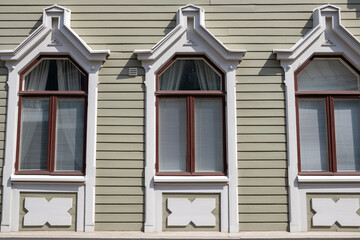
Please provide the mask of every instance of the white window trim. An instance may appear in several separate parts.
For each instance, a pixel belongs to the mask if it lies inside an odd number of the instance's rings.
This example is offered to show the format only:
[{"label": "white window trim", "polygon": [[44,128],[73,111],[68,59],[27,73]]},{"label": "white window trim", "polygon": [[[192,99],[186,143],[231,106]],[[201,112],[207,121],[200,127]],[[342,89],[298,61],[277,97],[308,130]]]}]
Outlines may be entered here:
[{"label": "white window trim", "polygon": [[[134,52],[142,63],[145,70],[146,102],[146,134],[145,159],[146,163],[145,170],[145,178],[144,182],[145,186],[145,232],[161,231],[161,226],[158,226],[160,213],[156,211],[156,206],[158,205],[161,198],[155,196],[163,191],[155,183],[163,185],[165,179],[169,183],[185,184],[183,189],[178,191],[184,193],[194,189],[188,184],[194,179],[193,183],[199,183],[193,178],[161,178],[155,175],[156,124],[155,103],[156,98],[154,94],[155,90],[155,86],[156,72],[173,57],[178,54],[184,54],[205,55],[216,65],[221,69],[224,74],[224,81],[226,81],[226,131],[228,175],[228,187],[225,188],[224,201],[229,202],[225,213],[229,217],[228,225],[221,227],[222,231],[229,232],[238,232],[239,228],[238,217],[238,196],[237,187],[238,183],[237,154],[236,104],[236,69],[245,54],[246,50],[230,50],[223,45],[219,40],[206,29],[205,24],[205,14],[202,8],[190,4],[178,9],[177,14],[177,26],[161,40],[151,50],[135,50]],[[219,184],[223,185],[223,177],[214,176],[212,179],[213,188],[217,188]],[[194,21],[187,21],[192,18]],[[202,184],[211,184],[207,182]]]},{"label": "white window trim", "polygon": [[[290,49],[274,49],[274,52],[280,61],[285,73],[286,120],[287,136],[288,177],[289,192],[290,228],[291,232],[307,231],[306,217],[303,216],[306,214],[306,193],[311,191],[311,183],[324,183],[318,187],[319,192],[325,192],[329,183],[337,183],[335,191],[341,192],[353,182],[357,182],[358,177],[353,176],[349,177],[331,176],[324,177],[316,176],[298,176],[298,158],[296,122],[295,93],[295,81],[294,74],[312,55],[342,55],[354,65],[358,69],[360,69],[360,43],[341,23],[341,15],[340,8],[328,4],[314,9],[313,14],[313,28]],[[352,192],[348,188],[347,192]]]},{"label": "white window trim", "polygon": [[230,179],[226,176],[154,176],[154,182],[155,184],[168,183],[228,183]]},{"label": "white window trim", "polygon": [[[14,224],[13,219],[18,218],[18,212],[11,211],[12,206],[19,203],[12,201],[19,198],[19,192],[13,183],[20,181],[34,186],[32,191],[44,192],[38,182],[52,181],[54,191],[59,188],[67,190],[74,191],[72,186],[65,182],[71,182],[76,185],[81,184],[85,184],[83,191],[83,187],[77,187],[79,196],[84,201],[78,201],[78,208],[85,212],[78,218],[85,217],[80,221],[81,225],[77,227],[77,231],[94,231],[95,219],[95,170],[96,148],[97,102],[98,73],[103,63],[111,52],[108,50],[93,50],[71,29],[70,25],[71,11],[58,5],[54,5],[43,10],[43,23],[17,47],[13,50],[0,51],[0,59],[4,61],[9,71],[8,80],[8,99],[7,104],[5,159],[3,173],[3,195],[1,232],[18,231],[18,224]],[[17,124],[18,108],[17,104],[18,98],[17,94],[19,90],[19,76],[22,71],[40,55],[67,55],[73,58],[88,74],[88,97],[86,151],[86,176],[81,177],[77,176],[44,176],[24,175],[20,176],[14,175],[16,154]]]}]

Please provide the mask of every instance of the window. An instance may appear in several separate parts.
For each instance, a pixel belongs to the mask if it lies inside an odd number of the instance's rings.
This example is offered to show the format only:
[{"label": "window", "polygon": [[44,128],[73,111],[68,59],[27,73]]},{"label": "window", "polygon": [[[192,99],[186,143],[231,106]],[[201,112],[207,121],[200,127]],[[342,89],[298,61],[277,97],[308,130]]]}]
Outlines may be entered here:
[{"label": "window", "polygon": [[360,106],[359,72],[351,66],[347,60],[341,57],[334,58],[316,57],[312,57],[296,74],[296,92],[298,123],[299,160],[299,168],[301,173],[338,174],[352,173],[360,171]]},{"label": "window", "polygon": [[157,159],[156,170],[158,175],[224,175],[225,170],[225,136],[224,115],[225,97],[223,76],[218,69],[203,58],[185,57],[178,57],[171,60],[165,67],[161,69],[157,75],[157,89],[156,93],[157,99]]},{"label": "window", "polygon": [[85,147],[84,141],[85,137],[86,122],[87,82],[87,76],[71,59],[64,57],[51,58],[43,57],[38,59],[25,70],[21,75],[19,98],[18,146],[17,150],[16,173],[19,174],[73,174],[71,175],[83,174],[84,165]]}]

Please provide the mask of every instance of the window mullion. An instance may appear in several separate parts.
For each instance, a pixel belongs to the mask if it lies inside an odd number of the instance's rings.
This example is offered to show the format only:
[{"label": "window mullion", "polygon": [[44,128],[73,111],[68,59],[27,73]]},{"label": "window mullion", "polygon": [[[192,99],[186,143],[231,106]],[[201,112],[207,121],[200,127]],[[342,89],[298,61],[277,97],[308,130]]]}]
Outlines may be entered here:
[{"label": "window mullion", "polygon": [[333,96],[326,97],[328,102],[327,107],[328,131],[328,138],[329,144],[328,142],[329,150],[329,171],[333,172],[337,172],[336,155],[335,134],[334,105],[334,100]]},{"label": "window mullion", "polygon": [[192,118],[193,112],[193,97],[189,96],[187,98],[186,96],[187,108],[187,133],[187,146],[188,150],[187,155],[187,168],[188,172],[193,173],[194,173],[194,169],[193,165],[194,159],[193,136],[193,116]]},{"label": "window mullion", "polygon": [[194,136],[195,138],[194,131],[194,97],[192,96],[188,96],[187,99],[187,104],[188,104],[187,108],[188,132],[188,163],[187,161],[188,167],[187,166],[188,170],[192,175],[195,171],[195,155]]},{"label": "window mullion", "polygon": [[54,96],[50,96],[49,121],[49,128],[48,147],[48,162],[47,160],[48,165],[48,169],[50,172],[54,172],[55,166],[55,146],[56,126],[56,114],[57,102],[57,98]]}]

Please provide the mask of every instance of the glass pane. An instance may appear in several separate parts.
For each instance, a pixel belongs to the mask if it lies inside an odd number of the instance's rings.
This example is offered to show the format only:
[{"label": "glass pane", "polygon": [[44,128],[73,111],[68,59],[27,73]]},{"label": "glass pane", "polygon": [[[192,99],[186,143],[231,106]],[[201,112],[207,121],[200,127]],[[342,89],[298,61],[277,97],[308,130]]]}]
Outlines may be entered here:
[{"label": "glass pane", "polygon": [[196,99],[195,102],[195,170],[198,172],[223,172],[223,118],[222,111],[223,107],[222,103],[222,99]]},{"label": "glass pane", "polygon": [[328,160],[327,133],[325,101],[325,99],[299,99],[299,117],[300,139],[301,168],[302,171],[329,171]]},{"label": "glass pane", "polygon": [[360,127],[359,118],[360,120],[359,100],[356,99],[352,100],[340,100],[336,99],[334,107],[335,117],[335,130],[336,148],[337,166],[338,172],[355,171],[360,171]]},{"label": "glass pane", "polygon": [[20,145],[19,164],[19,170],[47,170],[47,159],[48,137],[48,127],[49,105],[49,99],[22,98],[21,119]]},{"label": "glass pane", "polygon": [[84,85],[85,75],[81,72],[78,69],[71,61],[67,60],[47,60],[43,60],[25,76],[24,86],[24,90],[29,91],[77,91],[84,90]]},{"label": "glass pane", "polygon": [[55,171],[81,171],[83,164],[83,155],[84,133],[84,99],[76,98],[78,99],[58,99],[57,113],[56,134]]},{"label": "glass pane", "polygon": [[309,63],[297,76],[298,90],[301,91],[359,91],[359,79],[358,75],[354,72],[342,61],[338,59],[315,59]]},{"label": "glass pane", "polygon": [[221,79],[220,75],[203,60],[177,60],[159,76],[160,90],[174,91],[175,90],[221,90]]},{"label": "glass pane", "polygon": [[159,99],[159,117],[158,121],[159,127],[159,171],[165,171],[176,172],[187,171],[187,126],[186,103],[186,99]]}]

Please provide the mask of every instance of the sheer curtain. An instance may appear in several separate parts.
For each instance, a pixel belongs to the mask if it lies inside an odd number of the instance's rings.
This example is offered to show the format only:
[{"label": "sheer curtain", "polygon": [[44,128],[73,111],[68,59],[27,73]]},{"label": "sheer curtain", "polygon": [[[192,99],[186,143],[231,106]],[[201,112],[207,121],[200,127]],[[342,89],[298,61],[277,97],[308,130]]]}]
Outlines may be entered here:
[{"label": "sheer curtain", "polygon": [[186,99],[159,99],[159,147],[159,170],[173,172],[186,171],[187,165],[186,166],[187,154],[187,130]]},{"label": "sheer curtain", "polygon": [[40,99],[22,99],[21,120],[21,133],[19,161],[20,161],[19,168],[21,170],[46,170],[47,157],[48,135],[48,125],[49,107],[49,103],[47,99]]},{"label": "sheer curtain", "polygon": [[[84,99],[64,99],[58,98],[56,139],[55,170],[60,171],[81,171],[82,169],[83,150],[84,116]],[[68,60],[56,60],[57,70],[57,74],[59,91],[77,91],[82,90],[81,87],[82,73]]]},{"label": "sheer curtain", "polygon": [[84,100],[80,98],[81,99],[63,99],[59,98],[58,101],[57,113],[56,136],[56,143],[55,147],[56,151],[55,156],[55,170],[60,171],[81,171],[82,169],[83,150],[84,134]]},{"label": "sheer curtain", "polygon": [[77,91],[82,90],[81,87],[81,79],[82,73],[68,60],[56,60],[57,70],[57,74],[59,91]]},{"label": "sheer curtain", "polygon": [[359,100],[354,99],[352,100],[344,100],[336,99],[334,104],[335,120],[335,129],[336,147],[337,167],[338,171],[342,172],[349,171],[360,171],[360,127],[359,118],[360,120]]},{"label": "sheer curtain", "polygon": [[160,90],[179,90],[184,69],[185,61],[181,60],[177,60],[163,73],[160,75],[159,84]]},{"label": "sheer curtain", "polygon": [[308,64],[305,69],[300,72],[297,77],[298,81],[298,90],[301,91],[355,91],[359,90],[359,84],[358,77],[347,67],[339,60],[335,59],[315,59]]},{"label": "sheer curtain", "polygon": [[328,162],[327,135],[325,101],[324,99],[299,99],[299,117],[300,139],[301,168],[302,171],[329,171]]},{"label": "sheer curtain", "polygon": [[195,104],[195,168],[197,172],[223,172],[223,132],[222,121],[223,123],[222,114],[222,99],[196,99]]},{"label": "sheer curtain", "polygon": [[205,61],[201,60],[195,60],[196,71],[199,83],[201,90],[221,90],[220,83],[220,76],[218,76],[214,70],[210,67],[208,65]]},{"label": "sheer curtain", "polygon": [[31,91],[44,91],[46,87],[47,80],[49,71],[50,61],[48,60],[43,60],[26,76],[25,77],[25,86],[24,90]]}]

